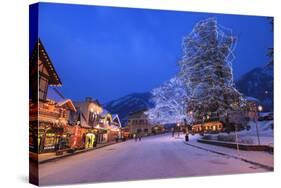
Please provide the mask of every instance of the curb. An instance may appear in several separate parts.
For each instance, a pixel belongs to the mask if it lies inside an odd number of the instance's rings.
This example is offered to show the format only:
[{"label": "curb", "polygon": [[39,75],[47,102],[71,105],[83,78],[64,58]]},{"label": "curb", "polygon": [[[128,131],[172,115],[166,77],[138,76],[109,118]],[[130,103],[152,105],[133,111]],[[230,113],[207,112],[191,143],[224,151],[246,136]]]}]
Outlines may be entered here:
[{"label": "curb", "polygon": [[96,150],[107,146],[113,145],[119,143],[123,143],[121,142],[114,142],[114,143],[103,145],[98,147],[85,150],[81,150],[73,153],[65,154],[67,155],[58,156],[53,158],[47,159],[40,161],[38,161],[38,164],[42,164],[53,161],[62,159],[63,158],[64,158],[80,154],[90,151]]},{"label": "curb", "polygon": [[200,149],[210,152],[225,156],[232,157],[230,158],[238,159],[251,164],[259,166],[267,170],[272,171],[274,170],[274,167],[273,167],[266,165],[253,161],[249,160],[245,158],[233,155],[228,154],[226,153],[220,152],[213,150],[209,149],[199,146],[198,146],[185,142],[183,142],[187,145]]},{"label": "curb", "polygon": [[[238,143],[239,147],[241,150],[250,151],[264,151],[273,154],[274,152],[274,148],[266,145],[251,145]],[[225,147],[230,148],[236,148],[238,144],[230,142],[226,142],[211,140],[202,139],[198,139],[197,142],[213,145]]]}]

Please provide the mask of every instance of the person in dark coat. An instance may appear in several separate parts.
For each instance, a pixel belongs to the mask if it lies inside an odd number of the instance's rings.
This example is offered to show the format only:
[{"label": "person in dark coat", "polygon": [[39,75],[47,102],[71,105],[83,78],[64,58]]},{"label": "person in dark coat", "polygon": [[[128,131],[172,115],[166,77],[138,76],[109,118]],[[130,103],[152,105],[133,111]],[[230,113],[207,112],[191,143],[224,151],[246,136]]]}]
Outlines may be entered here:
[{"label": "person in dark coat", "polygon": [[136,134],[133,135],[133,136],[135,140],[136,142],[137,140],[138,139]]}]

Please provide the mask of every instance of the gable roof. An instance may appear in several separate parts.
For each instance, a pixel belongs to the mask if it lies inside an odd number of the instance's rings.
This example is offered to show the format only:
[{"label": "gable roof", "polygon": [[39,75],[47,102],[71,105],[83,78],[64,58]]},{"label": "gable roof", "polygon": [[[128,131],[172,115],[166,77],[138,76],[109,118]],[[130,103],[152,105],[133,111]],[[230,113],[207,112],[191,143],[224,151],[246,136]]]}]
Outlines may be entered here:
[{"label": "gable roof", "polygon": [[38,37],[38,39],[31,55],[30,59],[30,63],[35,64],[37,65],[38,59],[39,58],[42,62],[46,68],[50,76],[49,79],[49,85],[57,86],[61,86],[62,84],[62,83],[56,71],[50,58],[47,53],[47,52],[44,47],[40,39]]},{"label": "gable roof", "polygon": [[122,127],[121,121],[120,120],[118,114],[112,114],[112,121],[117,120],[120,127]]},{"label": "gable roof", "polygon": [[104,117],[108,114],[111,114],[105,109],[103,109],[102,114],[101,112],[100,116]]},{"label": "gable roof", "polygon": [[260,102],[260,100],[254,97],[248,96],[245,97],[246,101],[251,102],[261,103]]},{"label": "gable roof", "polygon": [[70,99],[65,99],[67,100],[63,100],[59,102],[58,101],[58,106],[62,106],[66,105],[69,109],[75,112],[77,111],[74,105]]}]

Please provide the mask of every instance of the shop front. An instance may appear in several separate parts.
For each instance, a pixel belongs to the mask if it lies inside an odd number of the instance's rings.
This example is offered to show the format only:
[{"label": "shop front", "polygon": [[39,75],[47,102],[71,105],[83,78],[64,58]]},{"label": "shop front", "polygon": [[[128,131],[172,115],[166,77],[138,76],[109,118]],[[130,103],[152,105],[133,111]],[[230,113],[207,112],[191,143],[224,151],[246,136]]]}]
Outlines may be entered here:
[{"label": "shop front", "polygon": [[116,141],[120,140],[122,136],[121,133],[120,129],[115,127],[112,127],[112,128],[108,130],[108,140],[109,142]]},{"label": "shop front", "polygon": [[108,130],[104,128],[100,128],[96,129],[97,131],[97,144],[101,144],[109,142],[108,141]]},{"label": "shop front", "polygon": [[68,142],[67,135],[64,134],[64,128],[61,126],[56,126],[51,123],[47,122],[40,122],[39,127],[35,125],[31,126],[30,127],[29,146],[31,151],[38,153],[52,152],[69,147]]},{"label": "shop front", "polygon": [[93,148],[95,146],[95,142],[96,136],[94,133],[87,133],[85,136],[85,149]]},{"label": "shop front", "polygon": [[209,121],[211,122],[206,122],[202,124],[196,124],[192,126],[192,132],[193,134],[198,133],[204,133],[202,132],[206,133],[217,132],[221,132],[223,129],[223,123],[219,121]]}]

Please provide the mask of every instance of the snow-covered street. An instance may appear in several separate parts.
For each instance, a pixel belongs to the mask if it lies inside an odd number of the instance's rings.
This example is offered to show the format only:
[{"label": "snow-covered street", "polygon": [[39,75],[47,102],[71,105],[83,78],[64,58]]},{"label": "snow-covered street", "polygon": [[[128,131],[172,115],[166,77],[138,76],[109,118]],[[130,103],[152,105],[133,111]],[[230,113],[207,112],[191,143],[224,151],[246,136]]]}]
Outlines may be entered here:
[{"label": "snow-covered street", "polygon": [[96,182],[114,181],[135,180],[161,178],[181,177],[192,176],[200,176],[222,174],[244,173],[261,172],[265,172],[266,170],[239,160],[201,150],[184,144],[183,137],[178,138],[174,138],[169,134],[144,138],[139,143],[133,140],[113,145],[96,150],[40,165],[40,185],[45,185],[62,184]]}]

